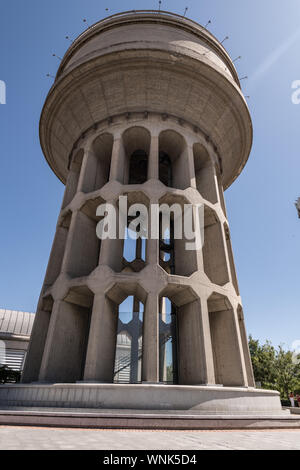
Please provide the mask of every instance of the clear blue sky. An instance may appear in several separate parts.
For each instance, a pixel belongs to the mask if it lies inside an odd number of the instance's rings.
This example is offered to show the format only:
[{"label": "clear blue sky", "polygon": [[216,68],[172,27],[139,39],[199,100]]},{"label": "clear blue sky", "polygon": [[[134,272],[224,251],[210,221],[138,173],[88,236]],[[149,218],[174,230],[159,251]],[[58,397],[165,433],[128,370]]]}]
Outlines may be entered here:
[{"label": "clear blue sky", "polygon": [[[300,105],[293,105],[291,99],[291,85],[294,80],[300,80],[300,0],[186,0],[185,2],[163,1],[161,7],[181,14],[188,5],[188,16],[204,25],[211,18],[211,30],[221,41],[227,34],[231,38],[224,44],[232,58],[242,55],[242,60],[236,64],[240,76],[248,75],[250,79],[242,82],[245,94],[250,96],[249,105],[254,127],[254,143],[249,161],[240,177],[225,194],[228,208],[236,264],[248,332],[262,340],[271,339],[275,345],[282,342],[289,346],[296,339],[300,339],[300,225],[293,202],[300,193]],[[157,8],[158,1],[145,1],[53,0],[48,2],[39,0],[2,0],[0,8],[0,79],[7,83],[7,105],[0,105],[0,183],[1,217],[0,244],[0,307],[34,311],[42,284],[63,193],[63,186],[47,166],[40,148],[38,136],[38,122],[43,103],[52,80],[45,77],[47,73],[55,74],[58,64],[52,53],[62,56],[68,45],[65,35],[74,38],[84,30],[83,18],[93,23],[110,14],[124,10]]]}]

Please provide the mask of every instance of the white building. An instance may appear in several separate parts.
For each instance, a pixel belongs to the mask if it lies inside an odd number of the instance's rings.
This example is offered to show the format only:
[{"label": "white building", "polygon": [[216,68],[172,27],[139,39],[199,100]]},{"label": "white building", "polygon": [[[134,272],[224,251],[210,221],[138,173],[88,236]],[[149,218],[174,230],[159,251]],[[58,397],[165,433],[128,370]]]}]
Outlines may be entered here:
[{"label": "white building", "polygon": [[3,309],[0,309],[0,365],[6,365],[17,372],[22,370],[30,338],[33,322],[36,315],[33,313]]}]

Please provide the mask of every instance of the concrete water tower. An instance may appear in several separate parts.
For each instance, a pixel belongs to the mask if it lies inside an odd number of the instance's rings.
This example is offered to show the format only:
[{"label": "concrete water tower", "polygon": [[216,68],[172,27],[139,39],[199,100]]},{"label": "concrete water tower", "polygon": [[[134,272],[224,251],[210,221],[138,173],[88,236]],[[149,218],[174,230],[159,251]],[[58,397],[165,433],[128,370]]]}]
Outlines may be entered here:
[{"label": "concrete water tower", "polygon": [[[29,350],[23,375],[22,395],[18,402],[44,405],[163,410],[192,410],[200,413],[279,412],[279,394],[255,388],[223,194],[239,175],[248,159],[252,142],[252,123],[234,65],[223,46],[208,30],[191,20],[168,12],[136,11],[114,15],[91,26],[74,41],[64,56],[43,109],[40,124],[40,136],[43,152],[51,168],[66,187],[51,254],[39,302]],[[126,194],[129,205],[142,201],[148,208],[153,203],[204,204],[204,247],[197,251],[186,251],[184,240],[175,240],[171,229],[167,240],[161,232],[159,239],[138,240],[134,246],[121,239],[100,241],[96,235],[97,218],[96,209],[101,203],[109,202],[119,211],[118,197]]]}]

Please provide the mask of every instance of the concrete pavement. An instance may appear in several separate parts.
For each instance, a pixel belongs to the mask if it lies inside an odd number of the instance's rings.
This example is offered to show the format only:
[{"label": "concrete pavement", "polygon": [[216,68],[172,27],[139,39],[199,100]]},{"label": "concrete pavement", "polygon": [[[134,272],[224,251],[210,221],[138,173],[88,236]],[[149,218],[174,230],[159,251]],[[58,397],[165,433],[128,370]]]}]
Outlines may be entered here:
[{"label": "concrete pavement", "polygon": [[236,431],[162,431],[108,430],[72,429],[19,427],[0,426],[0,450],[300,450],[300,430]]}]

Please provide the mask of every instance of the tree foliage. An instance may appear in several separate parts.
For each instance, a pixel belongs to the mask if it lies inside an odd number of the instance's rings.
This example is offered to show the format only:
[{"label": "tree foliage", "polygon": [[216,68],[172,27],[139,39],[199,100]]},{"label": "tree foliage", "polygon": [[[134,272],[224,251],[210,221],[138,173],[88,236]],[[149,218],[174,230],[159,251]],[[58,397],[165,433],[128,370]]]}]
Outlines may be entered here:
[{"label": "tree foliage", "polygon": [[260,383],[261,387],[265,389],[271,389],[279,391],[282,399],[288,399],[290,392],[300,393],[300,361],[295,360],[293,357],[293,351],[286,351],[281,344],[277,349],[272,345],[270,341],[266,341],[265,344],[261,344],[250,336],[249,339],[249,346],[253,367],[254,376],[257,383]]}]

